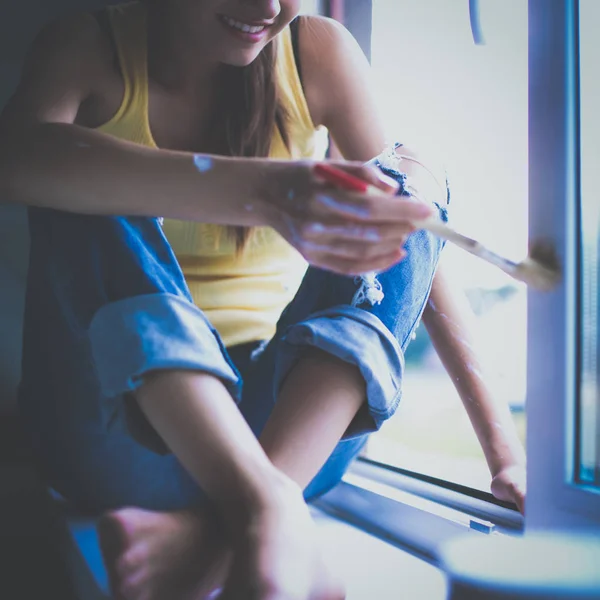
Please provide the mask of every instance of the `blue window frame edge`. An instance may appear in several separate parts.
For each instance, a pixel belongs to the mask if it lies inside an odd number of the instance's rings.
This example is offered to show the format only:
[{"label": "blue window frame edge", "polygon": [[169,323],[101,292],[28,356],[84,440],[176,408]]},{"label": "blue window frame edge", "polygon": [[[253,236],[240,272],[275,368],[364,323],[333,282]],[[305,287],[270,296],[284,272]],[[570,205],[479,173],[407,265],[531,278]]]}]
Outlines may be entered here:
[{"label": "blue window frame edge", "polygon": [[529,146],[530,180],[529,236],[532,241],[547,239],[554,240],[563,271],[563,281],[555,292],[544,294],[530,291],[528,301],[528,337],[527,444],[528,470],[527,529],[543,529],[590,528],[600,533],[600,490],[576,482],[576,427],[578,379],[579,257],[580,180],[579,171],[578,0],[529,0]]}]

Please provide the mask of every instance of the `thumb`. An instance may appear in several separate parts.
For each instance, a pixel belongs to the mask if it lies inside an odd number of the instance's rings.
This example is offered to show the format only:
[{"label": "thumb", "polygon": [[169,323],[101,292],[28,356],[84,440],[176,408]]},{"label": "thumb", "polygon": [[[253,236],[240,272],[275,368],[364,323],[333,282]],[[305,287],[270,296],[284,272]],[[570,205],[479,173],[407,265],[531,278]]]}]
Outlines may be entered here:
[{"label": "thumb", "polygon": [[379,189],[384,193],[395,194],[399,188],[398,182],[393,178],[385,174],[376,166],[367,164],[358,166],[353,165],[349,168],[352,173]]},{"label": "thumb", "polygon": [[357,162],[336,162],[331,164],[337,168],[342,170],[381,190],[383,193],[394,194],[398,191],[399,185],[395,179],[386,175],[376,166],[369,164],[364,164]]}]

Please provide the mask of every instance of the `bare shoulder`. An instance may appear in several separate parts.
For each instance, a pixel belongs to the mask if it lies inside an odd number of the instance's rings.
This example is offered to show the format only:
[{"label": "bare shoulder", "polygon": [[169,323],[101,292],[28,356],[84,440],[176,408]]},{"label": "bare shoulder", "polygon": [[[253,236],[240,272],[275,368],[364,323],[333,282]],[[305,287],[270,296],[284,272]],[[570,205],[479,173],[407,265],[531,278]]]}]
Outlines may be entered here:
[{"label": "bare shoulder", "polygon": [[319,56],[326,61],[327,56],[322,54],[322,52],[333,53],[345,53],[351,49],[355,50],[358,46],[353,36],[342,24],[335,20],[327,17],[314,15],[306,15],[301,17],[300,22],[301,35],[305,42],[303,51],[308,55]]},{"label": "bare shoulder", "polygon": [[2,125],[20,126],[34,121],[73,123],[82,103],[95,92],[99,85],[103,86],[114,64],[114,57],[110,42],[92,14],[79,14],[53,21],[42,28],[31,45],[22,71],[20,84],[2,114]]},{"label": "bare shoulder", "polygon": [[303,16],[300,21],[299,34],[300,55],[305,85],[305,92],[311,113],[316,124],[323,124],[328,111],[334,109],[339,97],[348,91],[348,84],[354,79],[360,81],[368,68],[368,63],[360,47],[350,32],[340,23],[330,18],[319,16]]}]

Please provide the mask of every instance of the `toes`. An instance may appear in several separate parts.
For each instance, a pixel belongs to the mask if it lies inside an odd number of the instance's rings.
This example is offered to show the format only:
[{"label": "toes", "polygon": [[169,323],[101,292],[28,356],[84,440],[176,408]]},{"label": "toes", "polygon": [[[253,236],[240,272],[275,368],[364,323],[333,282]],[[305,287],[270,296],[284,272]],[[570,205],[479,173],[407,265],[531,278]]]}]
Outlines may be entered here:
[{"label": "toes", "polygon": [[113,591],[117,600],[155,600],[147,583],[147,575],[142,569],[141,571],[131,574],[121,580],[118,586]]},{"label": "toes", "polygon": [[107,572],[111,589],[117,598],[127,600],[138,596],[132,596],[129,589],[123,589],[124,583],[128,581],[140,563],[132,546],[133,538],[126,509],[105,514],[98,523],[98,531],[99,543]]},{"label": "toes", "polygon": [[126,532],[122,525],[121,519],[113,512],[102,517],[99,522],[97,528],[100,548],[105,562],[106,567],[110,570],[115,563],[119,556],[121,556],[127,546],[128,541]]},{"label": "toes", "polygon": [[147,566],[149,566],[149,553],[146,547],[142,544],[137,544],[126,551],[114,561],[114,570],[119,579],[123,580],[131,576]]},{"label": "toes", "polygon": [[99,521],[98,526],[98,532],[101,549],[105,553],[107,558],[112,559],[121,554],[131,541],[131,534],[127,512],[126,510],[121,510],[104,514]]}]

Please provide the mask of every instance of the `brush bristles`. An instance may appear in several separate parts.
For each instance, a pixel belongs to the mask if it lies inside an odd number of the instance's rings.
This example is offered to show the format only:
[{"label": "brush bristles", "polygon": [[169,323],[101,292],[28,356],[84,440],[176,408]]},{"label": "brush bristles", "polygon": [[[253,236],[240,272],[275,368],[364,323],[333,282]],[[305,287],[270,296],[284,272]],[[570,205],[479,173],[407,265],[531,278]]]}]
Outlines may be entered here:
[{"label": "brush bristles", "polygon": [[518,264],[515,270],[515,277],[531,287],[541,291],[550,291],[556,287],[560,281],[560,271],[555,268],[550,268],[538,261],[530,257],[528,257]]}]

